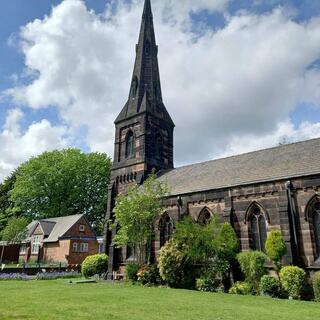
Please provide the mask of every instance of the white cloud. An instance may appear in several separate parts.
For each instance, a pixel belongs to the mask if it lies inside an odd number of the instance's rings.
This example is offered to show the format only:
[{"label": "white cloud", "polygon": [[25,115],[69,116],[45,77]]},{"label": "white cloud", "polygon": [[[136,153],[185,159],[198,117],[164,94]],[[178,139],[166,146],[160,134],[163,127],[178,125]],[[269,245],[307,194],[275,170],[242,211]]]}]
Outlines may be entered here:
[{"label": "white cloud", "polygon": [[22,162],[45,151],[50,150],[63,148],[68,145],[68,139],[65,137],[67,133],[67,129],[62,126],[53,126],[46,120],[31,124],[28,128],[26,132],[23,132],[21,128],[20,123],[24,115],[20,109],[12,109],[8,111],[5,123],[0,133],[0,144],[1,148],[0,165],[0,182]]},{"label": "white cloud", "polygon": [[[320,58],[320,19],[316,18],[303,23],[295,22],[281,7],[268,14],[259,15],[243,12],[228,18],[226,26],[216,31],[208,30],[195,40],[195,35],[191,32],[189,12],[205,9],[210,10],[225,10],[229,1],[186,1],[154,0],[153,4],[162,80],[164,101],[176,124],[175,147],[177,164],[204,160],[232,150],[232,141],[238,140],[245,145],[248,137],[270,137],[274,144],[278,142],[274,133],[299,102],[308,102],[320,106],[319,86],[320,82],[320,69],[308,68],[315,60]],[[80,0],[66,0],[53,9],[50,16],[32,22],[22,28],[21,37],[26,66],[34,78],[28,86],[17,86],[9,92],[17,103],[25,104],[33,108],[43,108],[53,105],[58,106],[63,120],[75,128],[85,124],[88,128],[87,142],[92,150],[101,150],[113,154],[114,119],[123,106],[127,97],[134,59],[134,46],[137,40],[143,4],[138,0],[129,5],[121,0],[115,10],[107,9],[103,17],[88,10]]]},{"label": "white cloud", "polygon": [[245,135],[238,137],[232,138],[227,147],[227,151],[220,155],[222,157],[234,155],[275,146],[275,142],[282,143],[291,143],[320,137],[320,123],[302,122],[297,129],[289,120],[285,120],[287,121],[280,122],[275,130],[272,132],[262,136],[254,135]]}]

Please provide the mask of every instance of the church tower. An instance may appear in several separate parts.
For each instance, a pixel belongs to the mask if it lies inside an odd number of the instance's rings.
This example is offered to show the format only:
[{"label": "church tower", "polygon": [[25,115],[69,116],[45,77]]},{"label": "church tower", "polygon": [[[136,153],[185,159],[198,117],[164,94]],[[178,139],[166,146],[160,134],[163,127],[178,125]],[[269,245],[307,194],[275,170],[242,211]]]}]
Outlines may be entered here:
[{"label": "church tower", "polygon": [[[136,49],[136,58],[130,87],[128,100],[115,121],[115,137],[114,160],[111,175],[111,180],[108,194],[107,221],[112,220],[116,194],[126,193],[134,183],[141,184],[153,170],[157,172],[173,168],[173,138],[174,124],[163,103],[158,62],[158,48],[156,44],[151,5],[150,0],[145,0],[139,39]],[[129,255],[125,248],[116,250],[112,245],[113,233],[105,229],[105,243],[106,251],[109,256],[109,274],[118,265],[125,262]]]}]

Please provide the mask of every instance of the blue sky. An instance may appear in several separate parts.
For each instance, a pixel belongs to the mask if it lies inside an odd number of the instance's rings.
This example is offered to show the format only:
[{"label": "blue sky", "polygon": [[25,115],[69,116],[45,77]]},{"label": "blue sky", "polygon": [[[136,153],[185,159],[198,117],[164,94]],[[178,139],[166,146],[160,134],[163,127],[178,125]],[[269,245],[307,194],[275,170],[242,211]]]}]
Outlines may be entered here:
[{"label": "blue sky", "polygon": [[[197,2],[189,0],[175,2],[154,0],[155,27],[159,46],[159,56],[165,102],[177,125],[175,158],[178,165],[276,145],[283,138],[293,141],[320,136],[319,89],[320,47],[316,44],[320,31],[320,1],[316,0],[204,0]],[[104,151],[112,156],[113,140],[113,119],[121,108],[127,96],[134,58],[134,47],[138,34],[142,7],[141,0],[135,0],[131,6],[123,0],[120,6],[115,0],[113,14],[106,13],[107,0],[84,0],[85,6],[78,0],[12,0],[0,2],[0,143],[3,151],[0,155],[0,180],[28,157],[50,149],[73,146],[81,148],[85,151]],[[83,61],[85,67],[80,68],[73,60],[74,55],[77,61]],[[168,8],[171,21],[164,18]],[[73,46],[64,40],[71,36]],[[65,46],[66,56],[59,53]],[[193,68],[194,73],[187,70],[189,66]],[[12,152],[19,144],[18,151]],[[271,71],[274,67],[274,80]],[[63,80],[68,87],[64,89]],[[27,45],[22,49],[22,43]]]}]

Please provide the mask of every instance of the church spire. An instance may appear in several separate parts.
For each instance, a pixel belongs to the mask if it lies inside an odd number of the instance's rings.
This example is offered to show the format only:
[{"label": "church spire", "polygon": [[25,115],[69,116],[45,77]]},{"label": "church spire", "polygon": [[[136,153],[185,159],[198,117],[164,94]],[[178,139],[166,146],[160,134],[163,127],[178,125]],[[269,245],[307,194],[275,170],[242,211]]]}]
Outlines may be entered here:
[{"label": "church spire", "polygon": [[140,31],[138,44],[136,46],[136,56],[133,74],[129,94],[128,100],[115,122],[117,123],[143,112],[147,112],[161,117],[173,123],[162,101],[162,96],[158,60],[158,47],[156,43],[151,4],[150,0],[145,0]]}]

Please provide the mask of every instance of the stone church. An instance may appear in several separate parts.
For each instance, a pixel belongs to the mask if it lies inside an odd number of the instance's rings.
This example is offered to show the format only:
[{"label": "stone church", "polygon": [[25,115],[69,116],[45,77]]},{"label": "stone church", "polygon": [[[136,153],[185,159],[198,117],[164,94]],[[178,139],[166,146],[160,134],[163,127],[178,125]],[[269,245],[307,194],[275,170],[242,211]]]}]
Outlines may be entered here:
[{"label": "stone church", "polygon": [[[158,63],[158,47],[156,43],[150,0],[145,0],[139,39],[136,49],[136,57],[128,100],[115,121],[115,140],[114,159],[109,190],[107,220],[113,219],[113,212],[116,194],[126,193],[133,184],[142,184],[150,172],[154,169],[158,172],[159,179],[167,184],[170,190],[170,196],[166,201],[166,209],[155,224],[154,253],[158,251],[170,237],[177,221],[186,215],[191,215],[194,221],[205,222],[215,216],[221,221],[230,222],[234,228],[240,241],[242,250],[254,249],[264,251],[266,238],[269,231],[276,228],[281,230],[287,246],[286,264],[294,263],[310,270],[320,269],[320,139],[316,139],[206,162],[178,168],[174,168],[173,149],[174,124],[163,102]],[[132,258],[132,251],[128,248],[116,248],[111,244],[114,233],[106,229],[105,234],[106,251],[109,256],[109,276]]]}]

